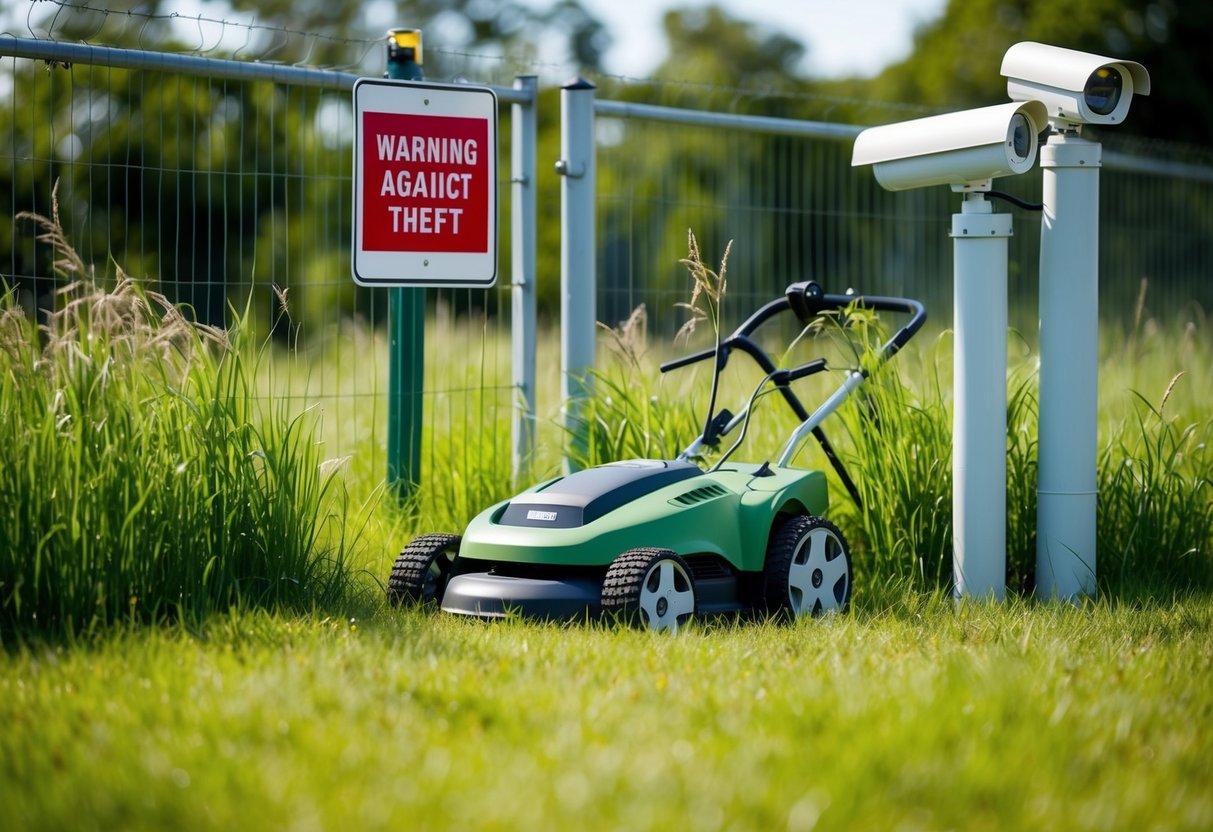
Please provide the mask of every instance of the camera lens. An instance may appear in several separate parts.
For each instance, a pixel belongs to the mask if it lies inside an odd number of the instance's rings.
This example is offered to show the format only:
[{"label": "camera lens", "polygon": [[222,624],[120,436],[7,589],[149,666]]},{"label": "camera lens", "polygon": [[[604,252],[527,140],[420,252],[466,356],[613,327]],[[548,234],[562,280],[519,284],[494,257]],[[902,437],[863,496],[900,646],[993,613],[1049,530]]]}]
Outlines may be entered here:
[{"label": "camera lens", "polygon": [[1012,116],[1008,128],[1008,144],[1011,148],[1014,157],[1017,161],[1026,159],[1031,151],[1032,145],[1032,135],[1029,122],[1023,114],[1019,113]]},{"label": "camera lens", "polygon": [[1121,73],[1113,68],[1104,66],[1098,69],[1090,76],[1084,88],[1084,100],[1086,105],[1093,113],[1103,116],[1109,115],[1116,109],[1121,97],[1123,82]]}]

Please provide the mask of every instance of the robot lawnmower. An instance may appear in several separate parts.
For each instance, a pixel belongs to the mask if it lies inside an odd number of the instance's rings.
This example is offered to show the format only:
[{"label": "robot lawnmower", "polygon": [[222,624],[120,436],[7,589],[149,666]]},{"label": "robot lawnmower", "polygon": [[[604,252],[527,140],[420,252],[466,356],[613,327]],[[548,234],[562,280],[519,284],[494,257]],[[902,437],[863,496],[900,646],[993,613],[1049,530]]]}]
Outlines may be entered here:
[{"label": "robot lawnmower", "polygon": [[[480,513],[460,534],[423,534],[407,544],[394,563],[386,591],[391,602],[434,601],[446,612],[489,619],[518,613],[527,617],[566,619],[616,615],[650,629],[676,629],[693,616],[737,612],[783,613],[793,617],[845,609],[852,590],[850,558],[842,532],[823,517],[829,503],[825,473],[789,467],[802,442],[812,433],[855,501],[860,495],[819,425],[867,378],[868,369],[849,369],[841,386],[810,414],[790,384],[827,368],[823,358],[782,370],[751,336],[763,324],[788,310],[805,326],[825,312],[841,312],[850,307],[909,314],[910,320],[879,349],[878,363],[894,356],[921,327],[927,315],[921,303],[903,298],[826,294],[815,282],[798,282],[756,311],[717,347],[663,364],[662,373],[708,359],[716,359],[711,401],[704,431],[674,460],[630,460],[602,465],[543,482]],[[757,396],[771,384],[800,419],[775,462],[739,463],[728,461],[745,435]],[[734,351],[748,354],[767,375],[740,413],[713,412],[720,374]],[[740,427],[739,439],[707,471],[690,461]]]}]

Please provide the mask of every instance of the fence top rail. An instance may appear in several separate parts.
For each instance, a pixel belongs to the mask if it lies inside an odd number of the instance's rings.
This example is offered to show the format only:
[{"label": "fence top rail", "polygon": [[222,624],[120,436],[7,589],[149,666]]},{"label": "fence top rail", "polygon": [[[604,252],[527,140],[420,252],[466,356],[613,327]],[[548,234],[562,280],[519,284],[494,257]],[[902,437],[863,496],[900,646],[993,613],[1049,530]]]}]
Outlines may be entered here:
[{"label": "fence top rail", "polygon": [[596,99],[594,103],[595,113],[618,118],[656,121],[678,124],[715,127],[771,134],[835,140],[852,140],[865,128],[855,125],[809,121],[765,116],[756,116],[692,110],[629,102]]},{"label": "fence top rail", "polygon": [[[596,98],[593,106],[597,114],[615,118],[644,120],[676,124],[703,126],[789,136],[843,141],[854,139],[866,126],[710,112]],[[1103,167],[1109,170],[1174,178],[1213,185],[1213,166],[1178,161],[1105,149],[1103,156]]]},{"label": "fence top rail", "polygon": [[1148,157],[1114,151],[1104,150],[1102,157],[1103,167],[1124,172],[1136,173],[1181,179],[1213,185],[1213,167],[1204,165],[1154,157]]},{"label": "fence top rail", "polygon": [[[0,35],[0,57],[23,58],[63,63],[174,72],[203,77],[239,81],[262,81],[343,91],[348,91],[359,78],[357,74],[294,65],[215,58],[192,55]],[[865,126],[692,110],[630,102],[596,99],[594,105],[595,113],[610,117],[732,129],[770,134],[841,141],[854,139]],[[1213,184],[1213,166],[1182,162],[1109,150],[1104,150],[1103,165],[1107,169]],[[490,86],[502,103],[529,105],[535,102],[536,87],[523,84],[510,87]]]},{"label": "fence top rail", "polygon": [[[62,63],[173,72],[209,78],[238,81],[263,81],[344,91],[349,91],[360,76],[350,73],[293,65],[214,58],[183,54],[65,42],[0,35],[0,57],[24,58]],[[526,87],[491,87],[500,102],[515,104],[532,104],[535,93]]]}]

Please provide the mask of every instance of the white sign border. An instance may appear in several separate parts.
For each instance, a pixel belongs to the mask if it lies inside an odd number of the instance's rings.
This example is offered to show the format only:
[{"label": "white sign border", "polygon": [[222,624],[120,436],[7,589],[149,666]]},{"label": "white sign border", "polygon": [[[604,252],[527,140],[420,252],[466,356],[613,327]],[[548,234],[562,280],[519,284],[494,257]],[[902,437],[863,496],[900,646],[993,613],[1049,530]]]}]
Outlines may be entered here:
[{"label": "white sign border", "polygon": [[[353,146],[353,242],[351,256],[353,279],[359,285],[371,287],[453,288],[494,288],[498,275],[498,100],[495,91],[486,86],[445,84],[388,79],[358,78],[353,87],[354,141]],[[460,117],[484,117],[483,102],[468,106],[471,100],[466,94],[488,95],[491,103],[489,175],[488,253],[442,252],[400,252],[364,251],[360,249],[362,234],[362,208],[365,185],[361,163],[363,111],[400,113],[400,97],[403,90],[414,90],[418,108],[408,111],[419,113],[424,109],[426,115]],[[484,277],[462,277],[447,279],[429,276],[438,273],[483,274],[486,259],[489,267]],[[454,91],[465,97],[445,95]],[[414,278],[404,275],[427,275]]]}]

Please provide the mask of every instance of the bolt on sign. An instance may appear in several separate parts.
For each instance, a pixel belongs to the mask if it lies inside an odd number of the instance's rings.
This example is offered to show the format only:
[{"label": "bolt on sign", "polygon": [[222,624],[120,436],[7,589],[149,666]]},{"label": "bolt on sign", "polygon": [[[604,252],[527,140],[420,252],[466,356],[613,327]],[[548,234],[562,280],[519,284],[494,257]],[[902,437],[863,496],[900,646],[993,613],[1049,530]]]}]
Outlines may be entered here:
[{"label": "bolt on sign", "polygon": [[353,87],[355,125],[353,223],[353,277],[361,285],[384,286],[490,288],[495,284],[497,268],[497,98],[491,88],[362,78]]}]

